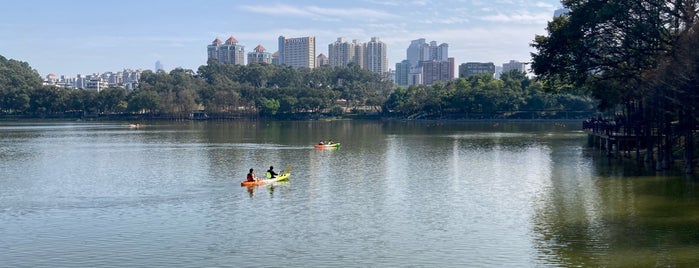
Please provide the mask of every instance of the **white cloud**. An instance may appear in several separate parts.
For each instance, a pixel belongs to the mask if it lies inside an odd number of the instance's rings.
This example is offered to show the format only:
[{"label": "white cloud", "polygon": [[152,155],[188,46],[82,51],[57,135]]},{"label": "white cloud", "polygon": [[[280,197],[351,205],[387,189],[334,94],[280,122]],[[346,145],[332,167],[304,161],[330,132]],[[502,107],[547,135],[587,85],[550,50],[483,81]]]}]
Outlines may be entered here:
[{"label": "white cloud", "polygon": [[469,22],[469,20],[463,17],[448,17],[442,18],[438,17],[434,17],[429,19],[419,20],[420,23],[431,24],[457,24]]},{"label": "white cloud", "polygon": [[545,22],[551,19],[552,14],[540,12],[541,13],[529,13],[521,11],[520,12],[506,13],[499,13],[495,15],[486,15],[479,18],[485,21],[495,22],[514,23],[529,23],[536,24],[540,23]]},{"label": "white cloud", "polygon": [[399,16],[390,13],[375,9],[363,8],[328,8],[316,6],[310,6],[300,7],[281,4],[273,6],[241,6],[241,9],[257,13],[271,15],[281,15],[307,17],[314,19],[337,20],[340,18],[346,18],[361,20],[371,19],[372,20],[385,20],[398,18]]}]

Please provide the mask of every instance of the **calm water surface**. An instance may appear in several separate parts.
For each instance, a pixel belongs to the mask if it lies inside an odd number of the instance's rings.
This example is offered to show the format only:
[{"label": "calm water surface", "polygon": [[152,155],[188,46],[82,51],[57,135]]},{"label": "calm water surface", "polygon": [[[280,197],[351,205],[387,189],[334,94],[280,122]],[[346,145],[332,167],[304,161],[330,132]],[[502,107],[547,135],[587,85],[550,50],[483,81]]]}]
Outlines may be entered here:
[{"label": "calm water surface", "polygon": [[[392,267],[699,266],[699,188],[696,180],[668,172],[659,174],[607,159],[586,146],[586,137],[575,123],[423,123],[343,121],[283,122],[207,122],[153,122],[138,128],[129,128],[126,123],[30,123],[0,122],[0,267]],[[239,186],[250,167],[262,174],[270,164],[278,170],[291,167],[291,182],[248,188]],[[311,146],[320,139],[333,139],[342,143],[340,149],[320,150]]]}]

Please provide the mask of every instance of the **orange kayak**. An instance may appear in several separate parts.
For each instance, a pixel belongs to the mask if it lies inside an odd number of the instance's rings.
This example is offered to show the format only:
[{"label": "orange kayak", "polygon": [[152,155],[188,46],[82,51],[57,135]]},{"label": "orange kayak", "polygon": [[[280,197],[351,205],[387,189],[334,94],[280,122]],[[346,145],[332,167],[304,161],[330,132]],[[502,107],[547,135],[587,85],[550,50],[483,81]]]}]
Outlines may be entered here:
[{"label": "orange kayak", "polygon": [[277,177],[269,179],[264,179],[251,182],[246,181],[242,181],[241,183],[241,187],[244,186],[252,186],[263,185],[279,181],[288,181],[289,179],[290,173],[283,173],[285,174],[281,174]]}]

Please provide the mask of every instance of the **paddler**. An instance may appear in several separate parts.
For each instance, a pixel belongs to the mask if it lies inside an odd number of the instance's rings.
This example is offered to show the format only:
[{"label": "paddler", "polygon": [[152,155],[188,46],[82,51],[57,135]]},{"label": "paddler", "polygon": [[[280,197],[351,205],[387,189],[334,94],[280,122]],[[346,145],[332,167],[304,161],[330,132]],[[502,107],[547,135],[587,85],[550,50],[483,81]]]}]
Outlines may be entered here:
[{"label": "paddler", "polygon": [[255,175],[254,170],[252,167],[249,171],[249,173],[247,175],[247,181],[250,182],[254,182],[258,180],[257,176]]},{"label": "paddler", "polygon": [[278,176],[278,172],[277,174],[273,169],[275,167],[271,166],[270,166],[268,171],[267,169],[267,177],[270,178],[274,178]]}]

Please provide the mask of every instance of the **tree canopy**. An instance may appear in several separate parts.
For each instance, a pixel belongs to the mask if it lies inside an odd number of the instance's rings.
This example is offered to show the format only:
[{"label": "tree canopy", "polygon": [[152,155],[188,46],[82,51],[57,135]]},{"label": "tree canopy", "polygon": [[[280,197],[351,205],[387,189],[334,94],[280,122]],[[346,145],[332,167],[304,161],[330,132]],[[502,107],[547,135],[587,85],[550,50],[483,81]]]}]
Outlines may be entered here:
[{"label": "tree canopy", "polygon": [[220,64],[213,60],[199,67],[197,71],[179,68],[169,71],[142,71],[137,88],[131,92],[117,86],[98,91],[69,89],[52,86],[41,86],[41,77],[25,63],[3,60],[3,63],[10,62],[10,67],[3,67],[2,84],[3,103],[0,109],[4,114],[17,114],[31,116],[100,115],[119,116],[172,117],[183,118],[195,111],[203,111],[215,117],[244,116],[260,116],[272,118],[301,118],[323,114],[337,116],[349,113],[369,113],[385,116],[440,118],[500,118],[512,116],[519,111],[536,111],[540,117],[543,111],[555,112],[567,110],[588,111],[592,109],[592,100],[584,96],[569,93],[546,94],[541,84],[532,80],[522,72],[514,71],[502,74],[499,80],[487,74],[427,85],[411,86],[407,88],[398,88],[386,77],[351,64],[339,67],[323,66],[312,69],[257,63],[246,65],[234,65]]},{"label": "tree canopy", "polygon": [[[536,36],[532,45],[538,51],[532,54],[532,69],[548,90],[565,90],[571,88],[589,90],[599,102],[601,109],[614,112],[621,111],[627,129],[635,125],[634,134],[645,136],[648,144],[658,144],[660,157],[669,163],[672,136],[684,136],[685,151],[689,153],[694,149],[693,134],[697,127],[697,103],[699,54],[696,50],[697,40],[699,0],[651,0],[629,1],[579,0],[563,0],[563,5],[570,10],[569,14],[555,18],[548,24],[546,36]],[[655,137],[665,137],[664,141]]]}]

